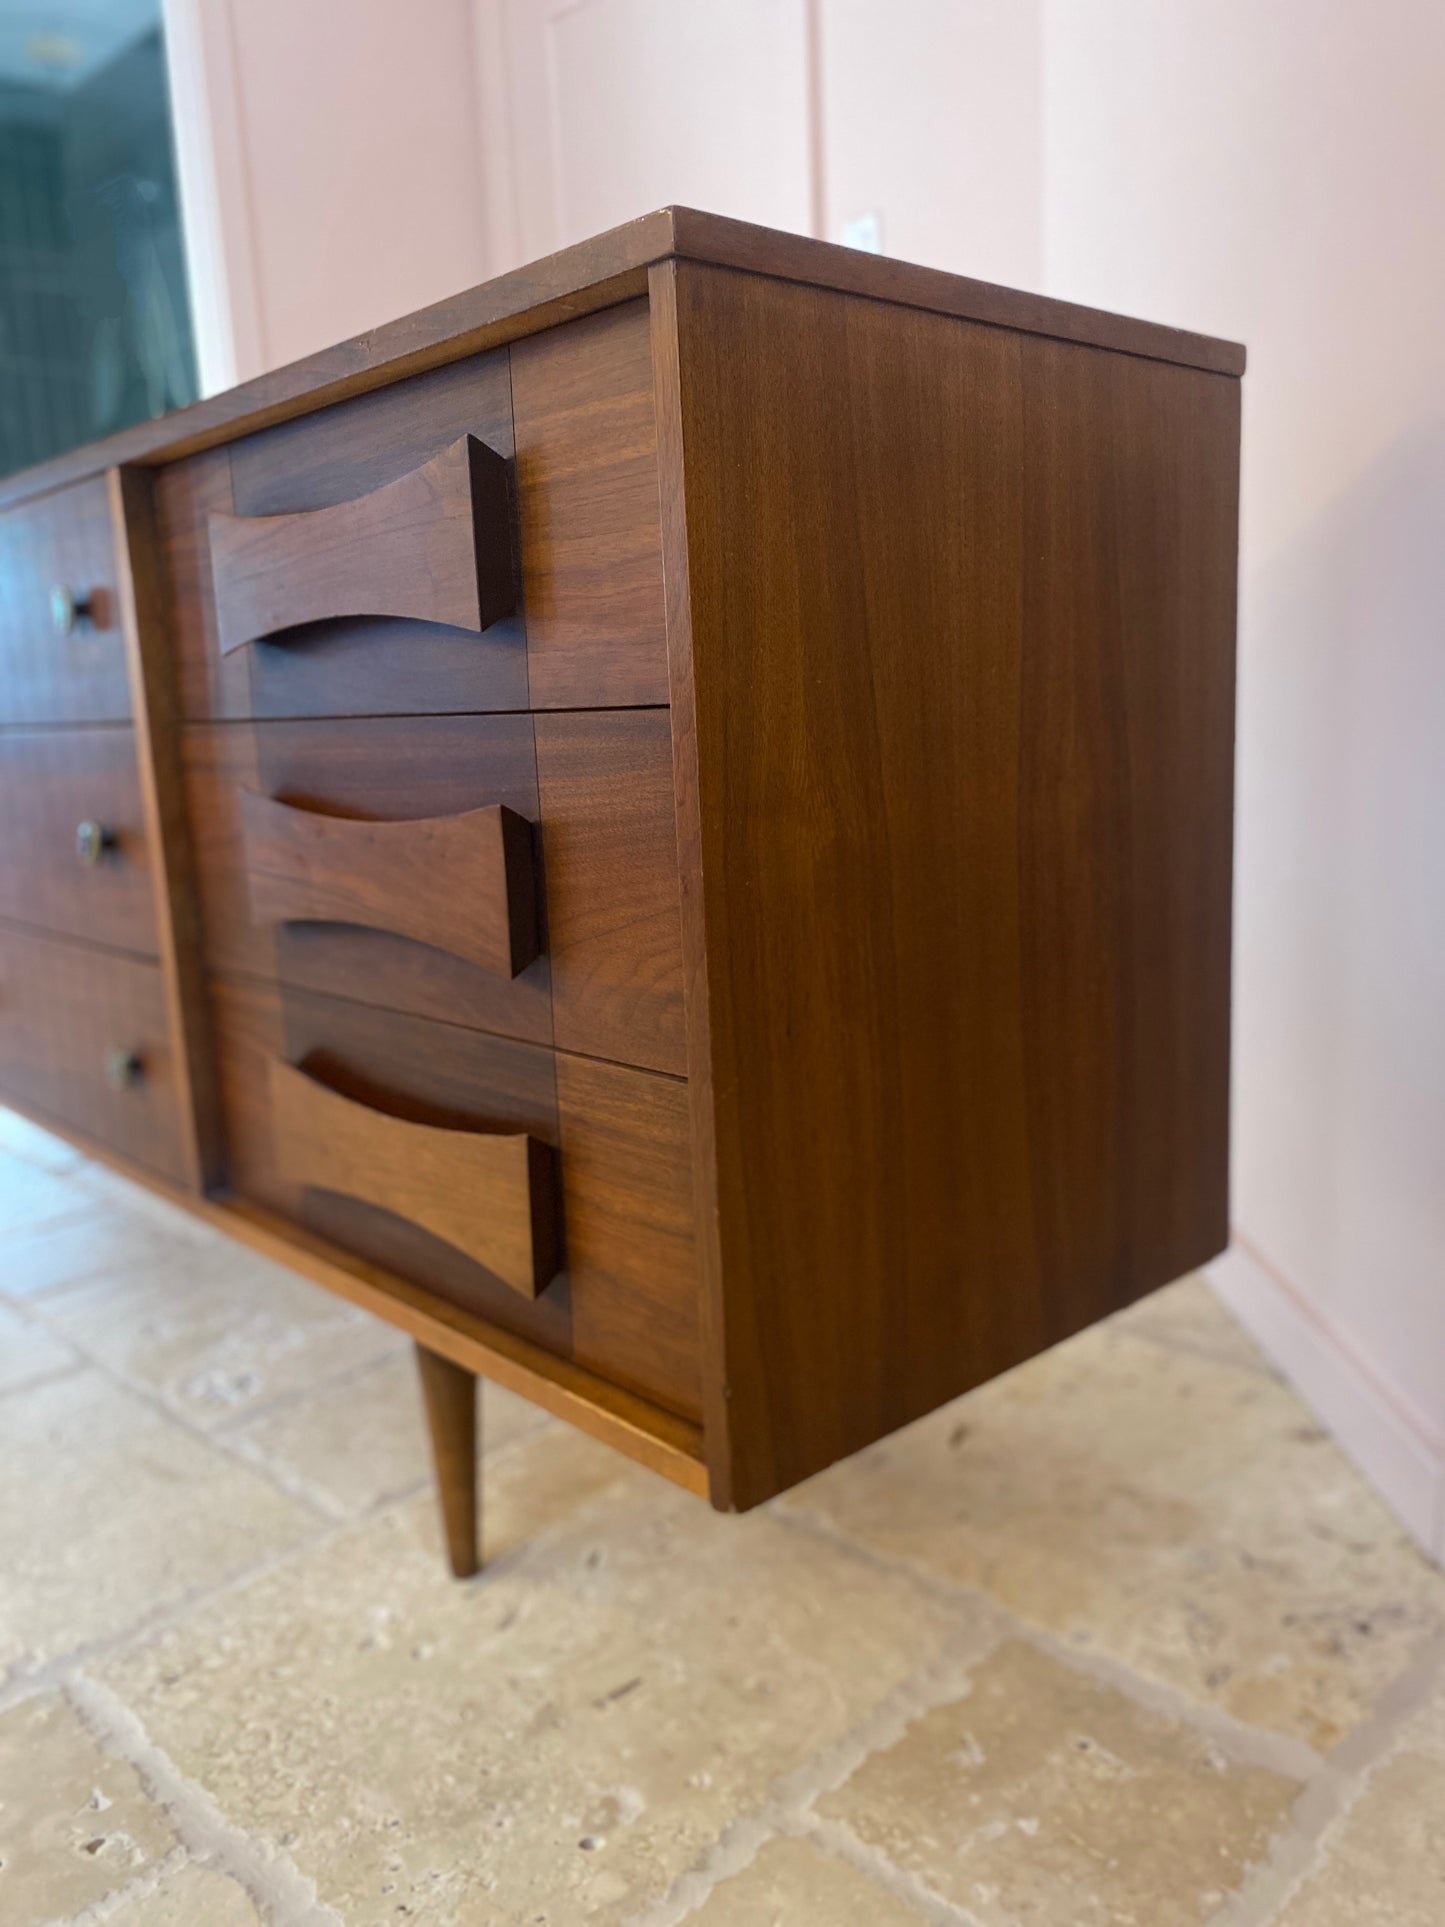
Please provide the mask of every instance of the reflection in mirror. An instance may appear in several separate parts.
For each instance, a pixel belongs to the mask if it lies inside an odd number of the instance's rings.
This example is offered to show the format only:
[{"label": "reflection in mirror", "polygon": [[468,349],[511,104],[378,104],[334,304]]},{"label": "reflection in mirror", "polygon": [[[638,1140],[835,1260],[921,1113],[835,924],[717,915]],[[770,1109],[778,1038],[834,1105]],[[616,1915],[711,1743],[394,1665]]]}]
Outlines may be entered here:
[{"label": "reflection in mirror", "polygon": [[0,473],[6,473],[195,399],[196,380],[172,150],[170,110],[158,0],[5,0],[0,10]]}]

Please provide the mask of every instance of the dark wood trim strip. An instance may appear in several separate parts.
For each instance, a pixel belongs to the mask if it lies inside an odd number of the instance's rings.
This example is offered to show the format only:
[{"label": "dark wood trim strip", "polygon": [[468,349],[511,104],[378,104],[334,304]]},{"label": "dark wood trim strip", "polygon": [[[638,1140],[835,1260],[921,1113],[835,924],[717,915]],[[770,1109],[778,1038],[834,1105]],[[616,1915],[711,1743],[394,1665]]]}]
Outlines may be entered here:
[{"label": "dark wood trim strip", "polygon": [[722,1511],[732,1507],[730,1418],[726,1378],[724,1285],[720,1242],[711,1044],[702,867],[702,842],[693,678],[692,633],[676,289],[677,262],[668,259],[651,270],[650,300],[674,774],[684,962],[684,998],[696,1242],[702,1338],[704,1436],[713,1504]]},{"label": "dark wood trim strip", "polygon": [[158,947],[181,1118],[185,1166],[190,1184],[199,1192],[215,1181],[221,1164],[221,1123],[210,1035],[189,823],[181,761],[182,740],[165,590],[159,574],[159,546],[149,477],[140,471],[112,469],[106,474],[115,556],[117,600],[127,662],[145,831],[150,850]]}]

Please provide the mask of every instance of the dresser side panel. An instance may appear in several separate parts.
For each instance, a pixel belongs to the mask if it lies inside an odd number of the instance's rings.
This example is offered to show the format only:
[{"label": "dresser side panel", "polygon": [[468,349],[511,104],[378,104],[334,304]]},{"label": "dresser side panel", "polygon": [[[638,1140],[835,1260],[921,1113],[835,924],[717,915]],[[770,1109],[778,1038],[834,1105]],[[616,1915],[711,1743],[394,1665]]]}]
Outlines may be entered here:
[{"label": "dresser side panel", "polygon": [[[709,1080],[717,1249],[708,1427],[714,1491],[739,1508],[759,1501],[1179,1275],[1225,1243],[1238,383],[1229,378],[695,263],[675,267],[678,421],[688,603],[669,640],[687,654],[689,716],[677,718],[680,824],[697,821],[682,888],[698,892],[701,914],[686,918],[689,988],[704,986],[705,1026],[690,1025],[691,1077]],[[717,1467],[713,1413],[726,1413],[726,1467]]]}]

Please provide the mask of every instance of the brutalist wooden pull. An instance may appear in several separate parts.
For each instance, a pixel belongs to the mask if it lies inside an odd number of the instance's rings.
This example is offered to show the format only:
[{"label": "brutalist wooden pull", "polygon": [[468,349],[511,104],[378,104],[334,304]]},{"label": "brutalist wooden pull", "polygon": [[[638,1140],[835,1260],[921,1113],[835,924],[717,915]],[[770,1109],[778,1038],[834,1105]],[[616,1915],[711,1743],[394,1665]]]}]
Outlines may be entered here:
[{"label": "brutalist wooden pull", "polygon": [[220,652],[224,654],[289,629],[331,618],[375,616],[413,618],[479,633],[515,610],[515,580],[506,459],[471,436],[463,436],[416,469],[361,497],[316,510],[259,517],[212,514],[208,520]]},{"label": "brutalist wooden pull", "polygon": [[254,922],[315,921],[344,923],[391,931],[464,958],[510,978],[518,975],[540,952],[540,918],[532,824],[505,805],[486,806],[447,817],[383,821],[345,818],[296,807],[242,788],[240,800],[248,892]]},{"label": "brutalist wooden pull", "polygon": [[389,1211],[436,1236],[482,1266],[525,1298],[537,1298],[556,1274],[560,1261],[560,1199],[555,1151],[531,1135],[444,1128],[400,1118],[344,1096],[291,1065],[273,1058],[267,1066],[277,1171],[289,1182],[354,1198]]}]

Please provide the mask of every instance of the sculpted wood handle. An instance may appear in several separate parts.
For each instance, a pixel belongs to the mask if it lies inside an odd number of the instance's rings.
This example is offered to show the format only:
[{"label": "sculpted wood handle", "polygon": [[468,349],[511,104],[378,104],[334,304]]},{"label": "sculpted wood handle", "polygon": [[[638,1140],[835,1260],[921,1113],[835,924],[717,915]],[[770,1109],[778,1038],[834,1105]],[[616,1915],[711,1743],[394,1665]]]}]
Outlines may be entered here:
[{"label": "sculpted wood handle", "polygon": [[447,817],[394,821],[357,820],[301,809],[243,788],[239,795],[251,913],[255,922],[315,921],[349,923],[393,932],[457,955],[513,978],[538,956],[541,945],[536,866],[531,823],[504,805],[487,806]]},{"label": "sculpted wood handle", "polygon": [[463,436],[423,465],[362,497],[313,511],[258,517],[212,514],[208,519],[219,642],[222,655],[291,627],[335,617],[384,616],[415,618],[480,633],[516,608],[506,460],[472,436]]},{"label": "sculpted wood handle", "polygon": [[279,1173],[290,1182],[347,1196],[386,1209],[448,1243],[525,1297],[537,1298],[555,1275],[560,1265],[560,1199],[555,1152],[534,1137],[443,1128],[401,1119],[343,1096],[287,1063],[274,1059],[268,1065],[275,1154]]}]

